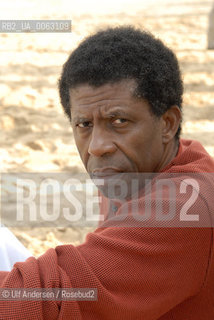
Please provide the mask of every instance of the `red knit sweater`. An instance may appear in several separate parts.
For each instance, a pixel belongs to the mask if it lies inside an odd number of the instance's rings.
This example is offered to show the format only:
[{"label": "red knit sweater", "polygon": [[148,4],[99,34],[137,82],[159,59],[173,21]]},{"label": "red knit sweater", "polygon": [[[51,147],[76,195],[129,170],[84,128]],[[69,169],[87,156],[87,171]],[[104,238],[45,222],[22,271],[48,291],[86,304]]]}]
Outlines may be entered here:
[{"label": "red knit sweater", "polygon": [[[111,226],[98,228],[87,236],[85,243],[76,247],[69,245],[58,246],[54,249],[50,249],[43,255],[37,259],[31,257],[25,262],[16,263],[11,272],[0,272],[0,287],[5,288],[97,288],[98,301],[0,301],[0,319],[51,319],[76,319],[129,320],[133,319],[152,320],[214,320],[214,272],[213,249],[213,231],[212,227],[202,228],[175,228],[127,227],[124,223],[122,227]],[[205,172],[214,174],[214,162],[204,149],[198,142],[187,140],[181,140],[178,154],[173,160],[163,171],[168,172],[181,173],[185,176],[190,172],[201,173]],[[194,205],[190,209],[190,214],[203,214],[206,220],[214,210],[213,198],[214,186],[214,180],[211,174],[203,181],[200,195]],[[178,209],[182,207],[187,198],[181,193],[178,199]],[[101,212],[106,211],[106,199],[101,206]],[[138,199],[141,207],[144,201],[143,197]]]}]

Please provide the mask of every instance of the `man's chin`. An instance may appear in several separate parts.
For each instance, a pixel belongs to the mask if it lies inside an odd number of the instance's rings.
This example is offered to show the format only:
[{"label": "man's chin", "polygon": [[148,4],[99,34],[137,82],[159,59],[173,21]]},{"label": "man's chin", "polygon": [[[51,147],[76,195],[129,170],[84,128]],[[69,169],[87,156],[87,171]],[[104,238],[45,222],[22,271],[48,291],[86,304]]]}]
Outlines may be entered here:
[{"label": "man's chin", "polygon": [[119,200],[131,198],[132,195],[137,193],[140,188],[139,183],[138,173],[127,173],[121,172],[123,173],[118,173],[111,175],[106,176],[98,177],[95,176],[91,177],[93,181],[102,194],[106,197],[110,199],[117,199]]}]

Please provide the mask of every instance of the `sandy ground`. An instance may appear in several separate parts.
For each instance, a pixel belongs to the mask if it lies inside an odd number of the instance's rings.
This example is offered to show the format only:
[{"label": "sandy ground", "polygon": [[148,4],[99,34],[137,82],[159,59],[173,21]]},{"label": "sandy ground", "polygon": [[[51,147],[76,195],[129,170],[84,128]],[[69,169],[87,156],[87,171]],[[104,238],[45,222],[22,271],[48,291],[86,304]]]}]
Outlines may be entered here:
[{"label": "sandy ground", "polygon": [[[150,31],[160,38],[176,52],[182,69],[185,87],[184,106],[183,137],[199,140],[213,157],[214,155],[214,50],[206,51],[207,41],[207,35],[208,13],[212,5],[212,1],[189,0],[185,1],[153,1],[149,4],[143,1],[126,1],[117,3],[106,8],[98,6],[92,1],[88,7],[86,2],[80,1],[75,5],[65,0],[61,2],[49,0],[45,2],[25,1],[0,3],[1,14],[0,19],[72,19],[72,34],[10,34],[0,33],[0,127],[1,131],[0,140],[0,154],[1,172],[66,172],[73,173],[84,172],[75,146],[71,128],[61,109],[57,89],[57,81],[60,75],[62,65],[70,53],[84,37],[98,29],[110,25],[131,24]],[[14,222],[13,230],[16,235],[32,253],[37,256],[45,251],[48,247],[53,247],[60,243],[67,243],[78,244],[84,241],[85,235],[93,229],[76,226],[56,228],[56,226],[45,228],[18,228]]]}]

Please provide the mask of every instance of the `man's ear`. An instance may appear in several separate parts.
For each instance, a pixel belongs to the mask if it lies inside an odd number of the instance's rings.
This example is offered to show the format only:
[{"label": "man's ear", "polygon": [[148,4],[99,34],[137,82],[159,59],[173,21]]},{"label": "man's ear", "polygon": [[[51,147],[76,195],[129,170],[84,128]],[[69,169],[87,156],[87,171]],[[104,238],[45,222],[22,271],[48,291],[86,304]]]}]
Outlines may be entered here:
[{"label": "man's ear", "polygon": [[167,143],[174,138],[177,131],[179,127],[181,120],[182,117],[180,108],[178,106],[174,105],[162,115],[162,124],[163,122],[162,131],[162,139],[163,143]]}]

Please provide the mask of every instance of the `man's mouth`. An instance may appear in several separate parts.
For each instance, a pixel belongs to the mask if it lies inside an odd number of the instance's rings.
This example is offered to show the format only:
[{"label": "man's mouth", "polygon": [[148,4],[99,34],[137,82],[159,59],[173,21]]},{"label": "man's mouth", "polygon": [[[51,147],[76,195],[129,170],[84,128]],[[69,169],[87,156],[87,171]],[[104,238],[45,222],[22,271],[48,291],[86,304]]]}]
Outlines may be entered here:
[{"label": "man's mouth", "polygon": [[103,168],[98,168],[93,170],[91,174],[91,177],[94,179],[98,178],[103,179],[105,179],[120,175],[122,172],[122,171],[116,168],[112,168],[107,167]]}]

